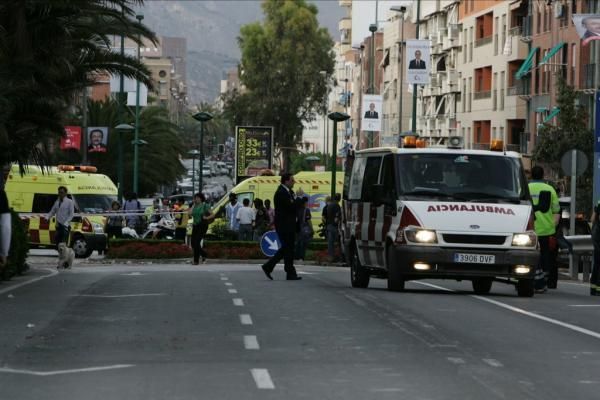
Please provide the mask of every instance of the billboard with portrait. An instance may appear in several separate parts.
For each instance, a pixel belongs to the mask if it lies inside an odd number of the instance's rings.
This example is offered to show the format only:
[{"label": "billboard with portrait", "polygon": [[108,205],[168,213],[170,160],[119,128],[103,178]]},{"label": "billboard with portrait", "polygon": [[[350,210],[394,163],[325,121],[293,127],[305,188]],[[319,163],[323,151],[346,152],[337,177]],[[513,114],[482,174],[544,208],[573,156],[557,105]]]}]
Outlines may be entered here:
[{"label": "billboard with portrait", "polygon": [[382,95],[374,95],[364,94],[362,102],[362,122],[361,120],[362,131],[381,131],[382,109]]},{"label": "billboard with portrait", "polygon": [[108,127],[87,127],[87,135],[88,153],[104,153],[107,151],[108,135]]},{"label": "billboard with portrait", "polygon": [[600,14],[573,14],[572,17],[573,22],[578,34],[582,40],[582,44],[585,46],[590,42],[594,40],[600,40]]},{"label": "billboard with portrait", "polygon": [[60,150],[65,150],[74,149],[79,151],[81,146],[81,127],[77,126],[65,126],[65,135],[61,137],[60,146]]},{"label": "billboard with portrait", "polygon": [[405,64],[407,80],[408,84],[421,84],[419,85],[429,84],[430,80],[430,52],[431,42],[427,40],[410,39],[406,41],[406,57]]},{"label": "billboard with portrait", "polygon": [[236,183],[248,177],[259,175],[263,170],[272,169],[273,141],[273,127],[236,126],[236,138],[235,167]]}]

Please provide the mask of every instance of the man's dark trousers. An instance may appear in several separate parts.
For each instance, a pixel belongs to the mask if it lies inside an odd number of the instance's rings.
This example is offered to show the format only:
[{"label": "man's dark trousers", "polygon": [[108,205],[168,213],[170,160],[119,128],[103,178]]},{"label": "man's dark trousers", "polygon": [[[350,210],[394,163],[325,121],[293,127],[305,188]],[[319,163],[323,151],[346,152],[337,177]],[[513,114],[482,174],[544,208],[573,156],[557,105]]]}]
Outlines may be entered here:
[{"label": "man's dark trousers", "polygon": [[277,234],[281,243],[281,247],[278,250],[265,264],[266,268],[270,271],[273,271],[277,263],[282,259],[284,259],[284,270],[288,276],[296,276],[296,270],[293,265],[295,244],[295,233],[293,230],[285,229],[286,230],[276,229]]}]

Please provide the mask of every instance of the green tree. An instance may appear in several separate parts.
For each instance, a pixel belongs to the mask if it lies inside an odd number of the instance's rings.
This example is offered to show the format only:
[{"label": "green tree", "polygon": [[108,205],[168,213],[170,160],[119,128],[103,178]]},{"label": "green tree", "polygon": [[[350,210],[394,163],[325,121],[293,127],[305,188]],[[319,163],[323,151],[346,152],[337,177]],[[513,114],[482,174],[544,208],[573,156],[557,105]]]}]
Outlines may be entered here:
[{"label": "green tree", "polygon": [[[205,124],[204,140],[203,147],[205,155],[209,156],[217,153],[217,145],[225,143],[227,137],[235,135],[229,119],[224,112],[213,105],[206,103],[197,104],[197,109],[211,113],[214,118]],[[196,149],[199,145],[200,135],[200,123],[192,118],[192,114],[187,114],[183,119],[181,126],[182,136],[188,150]]]},{"label": "green tree", "polygon": [[[168,111],[162,107],[154,106],[143,107],[140,117],[140,129],[139,138],[149,143],[140,148],[139,165],[139,193],[144,196],[158,192],[161,186],[172,186],[185,171],[179,159],[181,155],[185,153],[185,147],[177,126],[169,121]],[[103,101],[88,101],[88,117],[90,126],[109,126],[109,139],[106,153],[90,153],[88,157],[91,164],[97,166],[100,172],[109,176],[113,181],[117,182],[118,133],[112,128],[122,122],[119,117],[119,105],[115,100],[107,99]],[[132,136],[122,137],[124,160],[124,192],[130,191],[132,187],[133,173],[133,153]],[[80,163],[81,157],[78,151],[56,152],[52,160],[56,164],[65,162],[72,163]],[[133,110],[129,114],[127,123],[133,123]]]},{"label": "green tree", "polygon": [[[588,156],[588,160],[593,160],[593,132],[587,127],[588,115],[586,108],[577,106],[578,93],[561,78],[559,78],[558,85],[557,106],[561,109],[557,117],[557,125],[545,124],[538,130],[538,138],[532,156],[534,162],[543,164],[549,168],[558,176],[563,177],[560,164],[562,156],[569,150],[574,149],[581,150]],[[578,212],[589,213],[593,194],[593,168],[589,167],[586,171],[577,181],[577,203],[576,207]]]},{"label": "green tree", "polygon": [[273,126],[275,130],[275,142],[284,152],[284,166],[290,166],[290,152],[285,148],[294,148],[302,133],[303,123],[312,119],[316,110],[323,107],[328,82],[333,72],[334,65],[333,42],[326,29],[319,26],[317,18],[318,8],[304,0],[264,0],[262,6],[265,17],[263,22],[254,23],[243,26],[240,31],[239,44],[241,51],[240,78],[245,88],[243,92],[236,92],[225,99],[226,114],[230,117],[233,125],[264,125]]},{"label": "green tree", "polygon": [[155,35],[144,26],[135,20],[134,6],[143,5],[143,0],[56,0],[50,1],[28,0],[3,0],[0,4],[0,164],[15,161],[22,165],[28,162],[34,162],[42,165],[47,162],[44,143],[57,139],[65,133],[63,127],[68,108],[77,93],[93,83],[97,72],[106,72],[138,79],[145,84],[151,86],[150,71],[134,57],[121,54],[110,49],[111,38],[115,35],[122,35],[138,42],[138,35],[156,41]]}]

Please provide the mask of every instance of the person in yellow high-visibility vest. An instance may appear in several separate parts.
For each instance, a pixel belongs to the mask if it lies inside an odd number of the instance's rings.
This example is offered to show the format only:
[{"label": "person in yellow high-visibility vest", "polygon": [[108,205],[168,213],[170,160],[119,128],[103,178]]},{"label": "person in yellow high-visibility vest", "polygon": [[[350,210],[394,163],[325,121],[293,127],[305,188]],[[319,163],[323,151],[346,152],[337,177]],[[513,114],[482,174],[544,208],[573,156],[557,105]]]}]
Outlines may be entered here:
[{"label": "person in yellow high-visibility vest", "polygon": [[536,273],[536,292],[541,293],[545,292],[549,288],[556,288],[558,277],[557,265],[553,261],[550,246],[550,238],[555,235],[560,216],[560,206],[557,194],[554,188],[543,181],[544,175],[544,171],[542,167],[538,166],[534,166],[531,171],[532,180],[528,185],[533,205],[536,206],[539,204],[540,193],[545,191],[550,192],[550,206],[548,210],[535,212],[535,216],[534,229],[537,235],[540,248],[540,267]]},{"label": "person in yellow high-visibility vest", "polygon": [[189,219],[188,211],[189,207],[185,202],[184,198],[178,198],[178,199],[174,207],[175,215],[175,224],[176,222],[175,236],[176,240],[186,241],[187,227]]}]

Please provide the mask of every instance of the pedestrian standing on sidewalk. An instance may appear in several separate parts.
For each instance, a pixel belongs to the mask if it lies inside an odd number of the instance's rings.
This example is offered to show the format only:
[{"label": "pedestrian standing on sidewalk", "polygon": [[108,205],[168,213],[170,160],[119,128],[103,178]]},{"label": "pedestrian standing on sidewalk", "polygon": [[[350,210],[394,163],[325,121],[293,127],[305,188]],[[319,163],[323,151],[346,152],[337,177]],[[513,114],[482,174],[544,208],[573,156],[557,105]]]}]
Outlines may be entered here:
[{"label": "pedestrian standing on sidewalk", "polygon": [[272,230],[274,229],[275,211],[271,206],[271,201],[267,198],[264,202],[266,212],[268,219],[268,230]]},{"label": "pedestrian standing on sidewalk", "polygon": [[10,247],[11,242],[12,226],[11,216],[6,193],[4,189],[0,189],[0,267],[4,267],[7,263]]},{"label": "pedestrian standing on sidewalk", "polygon": [[146,225],[143,217],[141,214],[143,210],[135,192],[131,192],[133,193],[129,193],[123,205],[123,211],[131,214],[126,216],[126,224],[128,228],[135,230],[138,234],[142,234],[146,227]]},{"label": "pedestrian standing on sidewalk", "polygon": [[331,262],[336,261],[336,250],[338,242],[338,234],[339,224],[341,220],[341,208],[339,204],[341,197],[337,192],[331,202],[327,205],[325,214],[326,230],[326,234],[328,245],[328,254]]},{"label": "pedestrian standing on sidewalk", "polygon": [[296,259],[303,260],[305,259],[306,250],[313,236],[314,232],[312,224],[312,219],[311,212],[308,206],[309,197],[303,197],[301,201],[302,206],[301,207],[298,214],[298,237],[296,245]]},{"label": "pedestrian standing on sidewalk", "polygon": [[252,241],[253,235],[253,230],[255,218],[255,212],[250,206],[250,201],[247,197],[243,201],[243,207],[239,208],[236,217],[238,221],[239,225],[239,240],[244,241]]},{"label": "pedestrian standing on sidewalk", "polygon": [[267,231],[269,223],[268,218],[267,211],[264,206],[262,199],[258,198],[254,200],[255,221],[254,226],[254,241],[260,241],[263,234]]},{"label": "pedestrian standing on sidewalk", "polygon": [[237,212],[241,206],[237,200],[237,195],[234,193],[230,193],[229,198],[229,202],[225,208],[226,214],[226,218],[229,224],[229,229],[234,232],[236,236],[236,240],[239,239],[239,223],[237,219]]},{"label": "pedestrian standing on sidewalk", "polygon": [[209,223],[216,217],[211,212],[210,206],[206,202],[204,194],[199,192],[194,195],[193,206],[188,211],[188,215],[192,217],[193,223],[191,242],[193,253],[193,265],[198,265],[201,257],[202,257],[202,263],[206,262],[207,255],[206,251],[202,248],[203,243],[202,243],[208,229]]},{"label": "pedestrian standing on sidewalk", "polygon": [[186,241],[187,229],[189,219],[188,212],[189,206],[185,204],[185,200],[183,197],[179,197],[174,207],[175,215],[175,222],[176,226],[175,233],[175,239],[177,240]]},{"label": "pedestrian standing on sidewalk", "polygon": [[[266,276],[270,279],[273,279],[271,275],[277,263],[283,258],[286,275],[286,280],[298,280],[303,279],[298,276],[293,264],[294,258],[297,212],[300,205],[300,199],[298,199],[292,189],[295,182],[292,174],[288,173],[284,173],[281,177],[281,184],[277,190],[274,197],[275,209],[275,227],[281,246],[273,256],[261,267]],[[298,194],[301,198],[303,193],[300,188]]]},{"label": "pedestrian standing on sidewalk", "polygon": [[[107,239],[116,238],[122,238],[123,220],[123,215],[110,215],[108,218],[106,231],[107,235]],[[111,213],[120,213],[120,203],[117,201],[113,201],[111,205]]]},{"label": "pedestrian standing on sidewalk", "polygon": [[590,295],[595,296],[600,296],[600,200],[597,205],[594,207],[591,219],[592,225],[592,232],[593,250],[593,267],[591,276],[590,281]]},{"label": "pedestrian standing on sidewalk", "polygon": [[49,222],[53,216],[56,216],[55,233],[54,241],[58,249],[58,244],[63,243],[68,243],[70,231],[70,224],[74,215],[74,201],[67,196],[67,188],[63,186],[59,186],[58,191],[58,197],[50,211],[46,217]]},{"label": "pedestrian standing on sidewalk", "polygon": [[536,274],[535,288],[537,293],[544,293],[549,288],[553,289],[557,287],[558,274],[556,262],[552,259],[552,255],[550,247],[550,238],[555,235],[560,216],[560,204],[555,189],[550,185],[543,181],[544,175],[544,171],[542,167],[538,166],[534,166],[531,171],[532,181],[528,184],[533,206],[539,205],[540,194],[546,191],[550,192],[550,206],[548,210],[544,211],[536,211],[535,216],[534,229],[537,236],[540,249],[540,267]]}]

